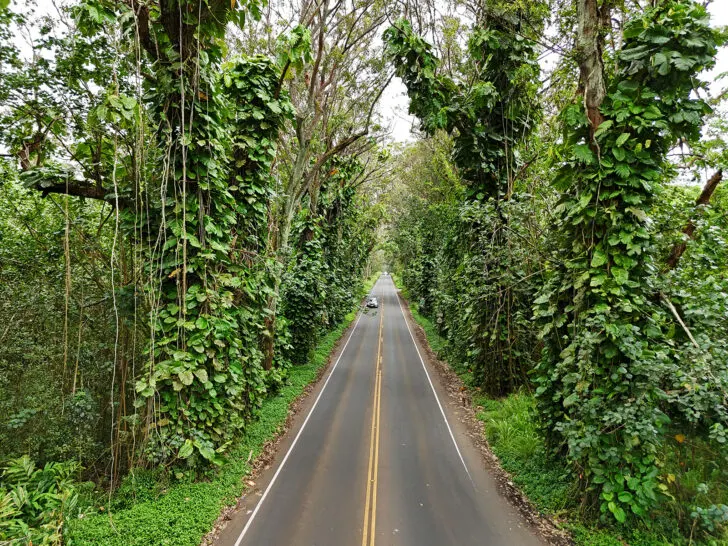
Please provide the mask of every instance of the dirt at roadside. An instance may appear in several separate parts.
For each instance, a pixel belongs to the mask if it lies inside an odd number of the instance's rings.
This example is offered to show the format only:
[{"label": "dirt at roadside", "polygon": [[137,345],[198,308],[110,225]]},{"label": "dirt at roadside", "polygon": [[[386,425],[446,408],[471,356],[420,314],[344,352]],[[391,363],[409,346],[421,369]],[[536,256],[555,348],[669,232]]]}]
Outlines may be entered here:
[{"label": "dirt at roadside", "polygon": [[519,488],[514,484],[510,475],[501,466],[498,458],[492,451],[485,437],[484,424],[477,416],[478,407],[474,406],[469,389],[447,363],[439,359],[429,345],[424,330],[414,319],[406,299],[398,292],[409,322],[421,348],[425,350],[427,363],[431,369],[435,369],[449,398],[461,408],[460,419],[467,428],[469,435],[481,454],[486,466],[498,484],[499,492],[512,503],[526,520],[541,536],[548,543],[555,546],[573,546],[574,542],[567,531],[559,527],[557,522],[539,511]]}]

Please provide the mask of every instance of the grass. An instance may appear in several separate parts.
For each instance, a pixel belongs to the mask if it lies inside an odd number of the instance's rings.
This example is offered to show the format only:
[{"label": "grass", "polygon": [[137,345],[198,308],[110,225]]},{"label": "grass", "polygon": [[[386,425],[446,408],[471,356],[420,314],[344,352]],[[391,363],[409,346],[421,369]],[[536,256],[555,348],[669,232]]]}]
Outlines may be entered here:
[{"label": "grass", "polygon": [[[685,506],[696,500],[709,504],[728,503],[728,483],[725,478],[725,471],[719,468],[715,461],[717,457],[696,441],[664,446],[663,458],[666,462],[665,471],[676,476],[670,492],[676,496],[676,501],[666,502],[655,512],[649,528],[641,524],[623,532],[616,528],[598,526],[596,521],[580,517],[578,510],[578,495],[566,464],[548,454],[537,426],[533,396],[526,393],[515,393],[503,399],[494,400],[486,397],[473,387],[471,374],[465,369],[453,366],[454,370],[471,389],[474,406],[479,407],[478,418],[484,422],[486,438],[502,466],[511,476],[513,481],[526,495],[538,509],[552,517],[572,534],[575,544],[582,546],[680,546],[690,543],[679,530],[679,523],[687,517]],[[438,334],[432,321],[419,313],[416,305],[409,305],[414,319],[421,326],[432,349],[441,359],[447,356],[447,341]],[[727,539],[707,538],[701,541],[693,540],[691,545],[728,546]],[[700,484],[705,484],[711,492],[710,498],[699,499],[694,492],[700,489]]]},{"label": "grass", "polygon": [[[67,543],[72,545],[119,546],[197,546],[212,527],[223,507],[234,504],[245,489],[244,479],[251,470],[251,461],[260,454],[265,443],[278,434],[287,417],[290,405],[317,376],[320,370],[325,366],[336,343],[356,316],[358,309],[353,309],[339,326],[327,334],[319,344],[310,363],[303,366],[295,366],[290,370],[287,384],[280,388],[278,393],[264,402],[257,420],[249,424],[243,437],[229,455],[228,462],[205,481],[170,481],[167,473],[160,470],[138,470],[130,474],[116,493],[111,505],[120,508],[111,514],[95,514],[70,522]],[[379,275],[375,274],[362,285],[361,296],[369,292]]]}]

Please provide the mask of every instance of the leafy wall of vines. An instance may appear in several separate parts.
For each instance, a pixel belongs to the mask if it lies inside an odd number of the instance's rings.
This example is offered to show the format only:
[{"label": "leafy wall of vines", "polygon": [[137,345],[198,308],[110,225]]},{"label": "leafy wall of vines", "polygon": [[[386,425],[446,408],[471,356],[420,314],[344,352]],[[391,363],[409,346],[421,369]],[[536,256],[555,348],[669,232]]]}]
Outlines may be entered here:
[{"label": "leafy wall of vines", "polygon": [[[433,303],[424,301],[425,312],[434,311],[442,332],[449,338],[453,360],[472,366],[476,383],[496,396],[508,392],[526,380],[524,363],[529,359],[519,359],[521,352],[517,346],[518,323],[530,314],[531,290],[513,292],[520,269],[508,249],[509,222],[505,203],[511,198],[521,162],[518,150],[542,116],[537,101],[539,71],[535,41],[523,35],[527,14],[511,14],[488,11],[475,26],[468,42],[468,79],[458,83],[438,71],[439,62],[426,42],[414,33],[408,21],[400,21],[384,34],[397,73],[407,85],[411,112],[421,120],[422,127],[429,135],[442,128],[453,135],[453,160],[466,186],[466,199],[460,211],[457,226],[440,248],[438,258],[443,278],[435,290],[427,289],[422,294],[436,295]],[[428,283],[434,277],[423,270]],[[530,24],[540,25],[539,15]],[[422,264],[429,270],[435,265]]]},{"label": "leafy wall of vines", "polygon": [[[270,169],[275,156],[277,133],[293,110],[286,96],[277,91],[279,75],[272,62],[261,57],[230,62],[220,70],[219,61],[198,62],[199,82],[182,77],[182,92],[173,85],[162,89],[153,102],[168,109],[158,114],[163,140],[170,143],[170,167],[168,177],[159,181],[166,196],[161,209],[150,211],[150,221],[162,226],[164,245],[149,256],[152,293],[159,294],[159,303],[154,312],[154,335],[150,349],[150,376],[138,383],[137,390],[150,401],[156,429],[147,448],[151,457],[159,459],[199,457],[215,462],[265,397],[267,382],[258,345],[263,329],[266,287],[266,271],[254,257],[264,249],[267,223],[267,202],[272,186]],[[180,101],[183,107],[167,107],[171,101]]]},{"label": "leafy wall of vines", "polygon": [[307,206],[302,209],[294,226],[294,235],[297,241],[297,253],[285,275],[282,308],[291,335],[290,348],[284,353],[295,364],[305,363],[309,358],[321,335],[344,318],[357,294],[358,285],[374,243],[374,233],[378,218],[357,194],[354,184],[363,173],[364,167],[357,158],[335,156],[326,165],[327,173],[318,189],[308,199]]},{"label": "leafy wall of vines", "polygon": [[[705,8],[693,1],[673,0],[660,3],[627,23],[615,73],[600,111],[604,117],[590,142],[590,127],[582,104],[572,104],[563,114],[565,129],[564,161],[553,183],[562,194],[556,210],[559,218],[555,254],[559,258],[535,303],[536,316],[541,323],[545,349],[536,373],[538,407],[547,436],[574,464],[587,502],[599,505],[602,512],[622,522],[632,516],[645,516],[667,486],[660,482],[658,447],[668,422],[666,390],[680,367],[665,340],[673,320],[653,282],[656,265],[648,211],[662,180],[668,178],[666,155],[679,139],[697,140],[709,105],[693,91],[701,85],[695,75],[713,64],[718,38],[709,27]],[[688,382],[676,388],[688,391],[695,386]]]}]

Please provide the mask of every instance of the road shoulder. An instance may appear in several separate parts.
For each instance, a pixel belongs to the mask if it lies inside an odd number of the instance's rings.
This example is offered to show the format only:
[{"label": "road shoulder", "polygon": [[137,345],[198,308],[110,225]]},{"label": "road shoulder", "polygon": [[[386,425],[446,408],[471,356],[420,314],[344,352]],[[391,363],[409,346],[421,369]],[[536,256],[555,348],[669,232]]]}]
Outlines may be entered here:
[{"label": "road shoulder", "polygon": [[463,450],[472,463],[474,450],[478,453],[478,462],[482,464],[495,481],[499,495],[512,505],[526,522],[546,543],[558,546],[571,546],[573,542],[567,532],[560,528],[548,517],[540,512],[513,482],[510,476],[501,466],[497,457],[490,448],[485,436],[483,422],[476,417],[477,409],[474,405],[469,390],[447,363],[439,359],[430,346],[424,330],[412,315],[408,301],[397,291],[406,320],[414,336],[438,396],[443,402],[443,407],[459,441],[466,443]]},{"label": "road shoulder", "polygon": [[303,425],[326,381],[333,371],[333,365],[340,358],[361,314],[366,312],[365,308],[359,311],[337,340],[327,359],[326,363],[317,370],[317,375],[289,405],[287,417],[274,436],[267,440],[259,454],[250,461],[251,470],[244,478],[244,490],[235,504],[224,507],[210,532],[206,534],[200,546],[211,546],[221,544],[234,543],[274,476],[275,472]]}]

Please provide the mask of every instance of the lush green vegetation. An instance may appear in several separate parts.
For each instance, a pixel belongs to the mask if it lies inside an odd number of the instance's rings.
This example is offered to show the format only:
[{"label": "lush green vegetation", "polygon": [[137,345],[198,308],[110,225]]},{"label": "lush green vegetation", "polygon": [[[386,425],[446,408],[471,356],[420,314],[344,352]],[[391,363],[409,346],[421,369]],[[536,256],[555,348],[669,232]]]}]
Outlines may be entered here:
[{"label": "lush green vegetation", "polygon": [[[672,496],[655,514],[651,525],[638,524],[626,530],[612,527],[601,528],[588,518],[580,517],[575,483],[570,476],[569,466],[560,458],[553,456],[546,447],[539,427],[534,396],[527,392],[516,392],[500,400],[489,397],[480,390],[471,371],[464,366],[452,366],[471,391],[474,406],[478,409],[478,418],[484,422],[485,435],[492,450],[514,482],[540,510],[551,516],[564,528],[570,531],[576,543],[581,546],[618,546],[626,543],[642,546],[656,546],[670,544],[682,544],[684,540],[679,522],[692,516],[685,513],[685,505],[700,495],[707,503],[718,504],[728,502],[728,488],[721,472],[716,472],[716,454],[703,442],[687,439],[666,444],[660,456],[666,461],[666,470],[672,477]],[[431,320],[420,313],[415,305],[410,305],[413,316],[425,332],[428,342],[437,355],[447,355],[447,340],[438,334],[437,329]],[[708,539],[705,544],[725,544],[727,539]],[[694,543],[704,543],[697,537]]]},{"label": "lush green vegetation", "polygon": [[[726,91],[704,81],[728,33],[711,25],[708,9],[699,0],[483,0],[437,3],[180,0],[70,0],[47,14],[32,3],[0,0],[0,469],[0,541],[195,544],[239,491],[250,460],[283,421],[289,403],[319,371],[373,268],[392,270],[410,295],[433,343],[480,397],[494,450],[537,505],[569,521],[577,539],[595,544],[620,535],[635,544],[717,542],[728,533],[728,196],[721,181],[728,164]],[[406,87],[418,139],[406,145],[391,144],[377,105],[395,75]]]},{"label": "lush green vegetation", "polygon": [[[726,262],[724,234],[726,199],[721,183],[726,157],[723,93],[713,100],[700,74],[711,67],[725,35],[711,26],[706,8],[698,2],[670,0],[628,6],[578,0],[559,13],[560,23],[577,37],[550,75],[550,94],[538,97],[530,93],[540,77],[532,49],[543,42],[544,4],[485,2],[453,67],[444,40],[434,47],[402,20],[385,33],[390,59],[407,86],[411,113],[420,119],[426,138],[402,150],[390,205],[389,245],[382,249],[422,315],[428,317],[444,341],[443,354],[478,391],[498,397],[512,395],[500,408],[503,425],[521,431],[510,448],[508,440],[496,441],[531,495],[556,510],[526,452],[534,448],[556,457],[562,469],[554,483],[564,483],[571,500],[563,509],[578,519],[611,527],[638,544],[640,528],[656,543],[684,543],[725,539],[728,518],[725,491],[728,361],[725,324]],[[689,444],[690,460],[683,458]]]},{"label": "lush green vegetation", "polygon": [[[245,468],[237,463],[243,445],[256,451],[279,423],[288,403],[322,364],[322,356],[360,296],[361,281],[371,270],[370,254],[381,214],[379,190],[386,158],[372,111],[386,80],[370,47],[372,33],[353,35],[355,24],[380,25],[384,7],[355,5],[339,10],[292,14],[303,22],[281,33],[276,20],[261,17],[264,3],[197,0],[147,3],[81,0],[63,4],[51,13],[36,13],[34,4],[0,3],[0,350],[0,467],[32,464],[62,474],[54,490],[37,494],[59,499],[44,505],[17,492],[35,487],[32,475],[24,482],[7,469],[0,485],[4,516],[15,523],[0,530],[0,539],[53,544],[95,533],[123,542],[138,528],[138,544],[152,544],[150,513],[158,521],[176,521],[189,497],[194,504],[187,541],[200,540]],[[64,535],[64,520],[100,506],[127,529],[123,540],[111,531],[117,521],[90,514]],[[75,483],[93,482],[98,492],[75,501]],[[232,27],[272,38],[264,42],[229,33]]]},{"label": "lush green vegetation", "polygon": [[[122,544],[126,545],[183,544],[196,545],[211,528],[223,506],[234,504],[246,486],[245,476],[250,473],[252,461],[259,455],[265,444],[279,433],[289,414],[289,406],[320,373],[327,363],[336,344],[357,315],[358,307],[349,311],[340,323],[320,340],[307,364],[292,368],[284,384],[275,396],[264,401],[256,421],[249,425],[219,470],[209,473],[200,482],[185,476],[179,479],[159,467],[153,469],[135,468],[125,477],[110,499],[93,491],[94,483],[77,484],[78,463],[50,463],[38,470],[27,456],[10,462],[3,472],[3,486],[9,489],[0,488],[0,538],[6,540],[21,539],[39,544],[59,542],[64,536],[74,544]],[[360,300],[368,292],[379,277],[379,272],[368,279],[356,293]]]},{"label": "lush green vegetation", "polygon": [[[264,401],[256,421],[248,426],[245,433],[232,449],[228,461],[203,481],[175,480],[159,469],[138,469],[126,477],[112,498],[111,513],[98,512],[73,521],[69,532],[74,544],[143,545],[198,545],[203,537],[211,528],[224,506],[234,504],[246,487],[245,476],[250,472],[253,459],[259,455],[265,443],[279,433],[288,415],[290,405],[317,376],[328,361],[335,344],[356,316],[357,310],[349,312],[341,323],[322,338],[308,363],[291,369],[286,380],[277,395]],[[368,281],[359,295],[367,293],[378,275]]]}]

